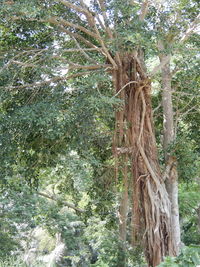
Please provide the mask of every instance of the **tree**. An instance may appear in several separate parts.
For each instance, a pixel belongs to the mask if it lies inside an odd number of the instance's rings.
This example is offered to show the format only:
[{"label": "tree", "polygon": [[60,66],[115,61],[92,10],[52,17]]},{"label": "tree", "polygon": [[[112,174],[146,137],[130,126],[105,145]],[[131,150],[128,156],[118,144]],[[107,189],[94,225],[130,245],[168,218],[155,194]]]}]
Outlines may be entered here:
[{"label": "tree", "polygon": [[[192,33],[197,29],[198,23],[200,21],[200,17],[196,11],[198,7],[190,9],[190,16],[188,19],[187,9],[190,7],[187,2],[185,5],[182,3],[175,3],[171,5],[173,9],[177,8],[176,12],[182,15],[178,20],[174,17],[173,12],[168,12],[165,14],[162,12],[160,20],[162,20],[161,24],[164,28],[158,29],[160,37],[157,43],[158,51],[161,64],[163,65],[161,69],[162,77],[162,96],[163,118],[163,130],[164,134],[163,143],[163,147],[165,155],[165,159],[167,174],[167,179],[165,180],[166,186],[167,191],[170,199],[172,212],[172,222],[173,226],[172,231],[172,235],[174,236],[176,253],[178,256],[181,242],[180,237],[179,213],[178,200],[178,184],[177,161],[176,157],[170,154],[169,147],[175,142],[176,138],[174,120],[175,122],[174,116],[172,98],[172,82],[173,76],[177,70],[175,69],[172,71],[170,66],[172,62],[172,54],[178,54],[183,43],[187,41]],[[186,19],[191,20],[189,25],[184,32],[180,32],[180,28],[185,26],[184,24]],[[160,10],[165,9],[164,6],[160,6]],[[196,4],[194,1],[194,7]]]},{"label": "tree", "polygon": [[[130,194],[132,210],[132,244],[137,244],[144,233],[146,258],[150,266],[155,266],[160,263],[165,255],[177,255],[176,246],[177,242],[172,234],[172,223],[170,202],[161,173],[159,165],[152,117],[151,96],[151,82],[145,66],[145,58],[143,50],[152,45],[153,41],[145,45],[145,41],[154,37],[155,32],[151,33],[151,24],[148,17],[148,5],[152,13],[155,9],[147,0],[141,4],[127,1],[127,7],[119,1],[107,1],[106,5],[102,0],[96,1],[89,7],[82,1],[70,1],[60,0],[56,2],[46,1],[40,4],[33,2],[28,11],[26,4],[20,4],[14,3],[10,5],[5,1],[5,12],[9,10],[9,20],[17,24],[30,23],[26,33],[25,41],[41,32],[43,27],[47,28],[53,37],[58,36],[57,43],[52,42],[44,47],[33,46],[32,51],[20,48],[15,55],[11,55],[6,67],[13,63],[20,68],[29,68],[34,69],[36,64],[40,69],[34,77],[30,77],[27,82],[13,79],[14,84],[4,87],[8,90],[18,90],[31,88],[35,90],[42,87],[72,79],[82,77],[86,83],[92,71],[107,70],[107,79],[112,78],[114,90],[114,97],[120,100],[121,106],[116,109],[115,118],[115,127],[113,141],[113,152],[115,160],[115,176],[116,182],[121,182],[122,188],[121,206],[119,211],[120,231],[121,240],[126,241],[126,228],[128,207]],[[47,63],[51,62],[56,66],[62,63],[63,68],[67,68],[67,75],[60,76],[48,70]],[[161,63],[153,72],[162,67],[163,73],[167,73],[168,62],[161,58]],[[20,57],[21,61],[15,59],[19,52],[27,54],[24,58]],[[165,149],[172,140],[170,136],[170,142],[166,141]],[[31,32],[32,27],[37,27],[35,31]],[[45,60],[40,62],[41,54]],[[172,119],[170,114],[168,122]],[[20,12],[15,10],[20,7]],[[99,88],[94,85],[94,90]],[[79,52],[83,57],[78,56]]]}]

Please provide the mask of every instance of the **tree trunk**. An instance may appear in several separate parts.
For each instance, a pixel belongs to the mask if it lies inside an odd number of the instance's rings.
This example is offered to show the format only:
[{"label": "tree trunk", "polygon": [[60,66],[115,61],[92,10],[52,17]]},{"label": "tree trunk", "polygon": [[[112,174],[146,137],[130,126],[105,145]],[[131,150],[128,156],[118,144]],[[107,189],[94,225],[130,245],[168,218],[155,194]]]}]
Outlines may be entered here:
[{"label": "tree trunk", "polygon": [[[161,174],[158,162],[157,151],[152,119],[151,94],[151,87],[150,82],[146,75],[142,66],[135,54],[125,53],[120,55],[116,56],[116,62],[118,62],[118,69],[113,71],[113,80],[116,93],[123,102],[123,107],[116,111],[116,122],[114,142],[114,153],[116,162],[120,162],[123,156],[127,154],[131,167],[131,187],[133,205],[132,212],[132,224],[133,228],[132,239],[133,245],[142,240],[144,245],[146,258],[149,266],[157,266],[163,259],[167,255],[174,255],[174,248],[172,243],[171,230],[171,212],[170,203]],[[116,168],[119,173],[119,167],[117,164]],[[124,165],[128,164],[128,160]]]},{"label": "tree trunk", "polygon": [[128,165],[127,163],[128,159],[127,155],[123,155],[125,156],[121,158],[125,161],[122,162],[123,170],[122,168],[123,174],[123,178],[122,176],[123,181],[122,188],[122,195],[120,203],[119,212],[119,236],[121,241],[122,241],[120,245],[122,250],[122,251],[120,259],[120,263],[118,263],[119,267],[126,267],[126,249],[127,229],[127,222],[128,206],[129,202],[128,193]]},{"label": "tree trunk", "polygon": [[126,227],[127,229],[127,222],[128,204],[128,173],[127,159],[128,161],[127,155],[125,155],[124,160],[125,165],[123,169],[123,188],[121,201],[119,211],[119,233],[121,241],[125,244],[127,235]]},{"label": "tree trunk", "polygon": [[[160,61],[163,62],[168,58],[167,63],[161,68],[162,74],[162,96],[163,118],[163,128],[164,132],[163,145],[165,155],[165,159],[166,167],[168,171],[165,182],[167,190],[171,204],[172,230],[173,241],[175,249],[176,257],[179,253],[180,245],[181,245],[180,234],[179,213],[178,196],[178,182],[177,165],[177,161],[175,157],[171,156],[169,152],[168,153],[169,145],[173,142],[175,138],[174,133],[174,121],[172,99],[171,79],[170,64],[170,55],[165,55],[161,53],[160,56]],[[160,42],[160,50],[162,51],[164,50],[164,46]]]}]

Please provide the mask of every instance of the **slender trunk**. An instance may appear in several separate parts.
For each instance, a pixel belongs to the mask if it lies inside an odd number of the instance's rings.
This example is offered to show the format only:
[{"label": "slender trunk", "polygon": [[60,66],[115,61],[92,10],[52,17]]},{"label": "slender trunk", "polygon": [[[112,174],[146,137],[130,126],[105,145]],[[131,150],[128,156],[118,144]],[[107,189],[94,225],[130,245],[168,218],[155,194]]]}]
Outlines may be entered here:
[{"label": "slender trunk", "polygon": [[[116,93],[124,103],[123,107],[116,112],[116,123],[114,143],[114,154],[118,164],[124,155],[128,156],[131,167],[132,202],[133,206],[132,211],[132,220],[133,230],[132,237],[133,243],[137,243],[141,239],[145,248],[145,253],[149,266],[157,266],[163,260],[164,256],[170,255],[174,255],[174,249],[171,236],[171,212],[170,203],[160,171],[158,160],[156,144],[152,118],[151,95],[150,96],[151,87],[150,82],[145,73],[138,59],[134,54],[128,53],[123,53],[116,60],[118,63],[118,69],[113,71],[113,79]],[[119,166],[116,166],[119,173]]]},{"label": "slender trunk", "polygon": [[[172,234],[175,252],[178,256],[181,242],[180,237],[179,209],[178,200],[178,182],[177,165],[177,161],[175,157],[171,156],[169,152],[168,153],[169,145],[173,142],[175,137],[174,134],[174,119],[173,112],[172,97],[171,80],[170,63],[170,59],[169,55],[165,55],[161,53],[160,56],[160,62],[165,61],[167,57],[169,58],[168,62],[161,68],[162,74],[162,96],[163,118],[163,128],[164,132],[163,145],[165,156],[166,169],[168,167],[168,173],[166,176],[167,179],[165,181],[166,187],[169,197],[171,203],[172,229]],[[160,44],[161,52],[163,49],[162,43]]]}]

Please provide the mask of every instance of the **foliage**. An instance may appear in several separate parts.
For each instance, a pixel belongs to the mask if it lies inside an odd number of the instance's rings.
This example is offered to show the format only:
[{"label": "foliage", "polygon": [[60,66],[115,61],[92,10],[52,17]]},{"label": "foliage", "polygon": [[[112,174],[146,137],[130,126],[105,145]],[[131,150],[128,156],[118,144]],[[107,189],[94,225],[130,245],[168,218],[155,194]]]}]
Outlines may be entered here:
[{"label": "foliage", "polygon": [[[10,256],[12,257],[8,257],[2,260],[1,258],[0,261],[0,267],[27,267],[27,266],[24,262],[20,257],[14,257]],[[34,266],[35,267],[44,267],[47,265],[41,264],[43,263],[39,263]]]},{"label": "foliage", "polygon": [[9,233],[0,232],[0,237],[1,241],[0,248],[0,258],[2,259],[6,257],[7,255],[11,254],[12,251],[16,250],[19,245],[14,239],[13,236],[14,235]]},{"label": "foliage", "polygon": [[193,183],[189,182],[188,184],[181,184],[179,188],[181,188],[179,190],[180,216],[182,223],[182,239],[185,245],[196,244],[197,246],[200,242],[200,237],[199,228],[198,230],[199,225],[198,210],[200,201],[199,190],[199,184],[194,182]]},{"label": "foliage", "polygon": [[[178,162],[177,170],[178,168],[179,179],[187,183],[191,182],[198,176],[199,170],[199,166],[200,158],[196,143],[193,139],[190,138],[190,134],[189,130],[183,129],[187,127],[183,127],[180,131],[174,143],[169,146],[169,150],[173,156],[175,156]],[[187,134],[182,133],[185,131],[188,131]]]},{"label": "foliage", "polygon": [[192,267],[196,266],[200,264],[200,247],[198,246],[194,246],[190,245],[192,246],[184,247],[182,250],[181,254],[177,257],[176,258],[166,257],[165,261],[158,266],[163,267]]},{"label": "foliage", "polygon": [[7,189],[1,190],[1,195],[0,199],[1,203],[0,229],[1,242],[0,245],[0,257],[5,257],[19,250],[21,246],[20,241],[26,237],[25,233],[33,227],[35,226],[34,216],[35,217],[37,213],[35,207],[37,200],[34,195],[30,192],[29,188],[18,185],[18,189]]}]

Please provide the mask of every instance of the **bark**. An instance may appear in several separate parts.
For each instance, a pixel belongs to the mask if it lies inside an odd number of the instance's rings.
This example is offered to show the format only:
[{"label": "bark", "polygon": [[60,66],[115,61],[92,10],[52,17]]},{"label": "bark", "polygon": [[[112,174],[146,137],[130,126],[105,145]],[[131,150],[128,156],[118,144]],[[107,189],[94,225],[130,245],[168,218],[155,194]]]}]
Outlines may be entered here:
[{"label": "bark", "polygon": [[[165,182],[167,190],[171,204],[172,230],[173,241],[175,250],[176,257],[179,253],[181,243],[180,236],[179,210],[178,199],[178,182],[177,165],[177,161],[175,157],[171,156],[169,152],[168,153],[169,145],[173,142],[175,138],[174,131],[174,121],[172,101],[171,77],[170,68],[170,55],[165,55],[161,53],[160,58],[161,63],[167,59],[166,64],[161,68],[162,76],[162,96],[163,118],[163,130],[164,132],[163,145],[165,156],[166,169],[168,167],[168,171]],[[162,52],[163,47],[161,43],[160,48]]]},{"label": "bark", "polygon": [[[116,163],[116,174],[120,172],[119,163],[124,155],[128,156],[131,167],[131,181],[129,185],[132,196],[132,224],[133,228],[132,235],[132,243],[136,245],[141,239],[145,248],[145,253],[149,266],[157,266],[163,259],[167,255],[174,255],[174,249],[171,234],[171,220],[170,216],[171,212],[170,203],[161,174],[158,162],[157,150],[152,118],[151,95],[150,96],[151,86],[150,82],[147,77],[139,59],[136,54],[124,53],[115,58],[118,65],[117,69],[113,70],[113,80],[116,93],[123,102],[123,107],[116,111],[116,123],[114,141],[114,152]],[[123,169],[129,163],[125,161],[124,166],[120,168]]]},{"label": "bark", "polygon": [[122,195],[119,212],[119,232],[120,238],[125,245],[127,233],[126,227],[127,229],[127,222],[128,204],[128,170],[127,161],[127,155],[125,155],[123,173],[124,171],[123,180],[123,190]]},{"label": "bark", "polygon": [[127,155],[122,156],[123,160],[121,167],[122,165],[123,179],[123,188],[122,195],[120,203],[119,214],[119,237],[122,242],[121,245],[122,252],[123,252],[120,259],[120,266],[122,267],[126,267],[126,250],[127,230],[127,218],[129,201],[128,196],[128,162],[127,164],[128,159]]}]

